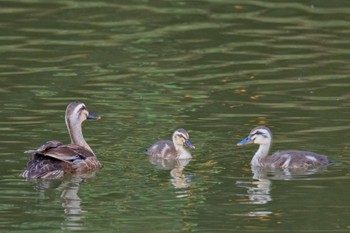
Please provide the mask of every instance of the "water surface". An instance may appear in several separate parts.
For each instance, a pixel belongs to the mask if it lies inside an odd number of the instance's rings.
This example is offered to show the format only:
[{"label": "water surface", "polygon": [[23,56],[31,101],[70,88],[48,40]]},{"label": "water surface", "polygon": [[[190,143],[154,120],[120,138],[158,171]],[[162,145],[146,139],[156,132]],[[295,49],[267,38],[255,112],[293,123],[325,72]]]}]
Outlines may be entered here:
[{"label": "water surface", "polygon": [[[193,1],[62,1],[54,3],[39,0],[35,1],[1,1],[0,68],[1,139],[0,150],[1,162],[0,229],[7,232],[90,231],[141,232],[349,232],[349,136],[350,97],[349,66],[350,52],[349,3],[342,1]],[[22,152],[36,147],[49,140],[55,139],[68,143],[69,139],[64,123],[64,112],[67,104],[74,100],[84,101],[91,112],[103,115],[101,121],[84,122],[84,135],[103,165],[103,170],[86,179],[73,177],[52,181],[27,181],[18,177],[29,157]],[[272,150],[289,149],[309,150],[327,155],[337,163],[325,170],[299,174],[290,174],[279,171],[256,176],[248,164],[257,146],[238,147],[234,145],[258,125],[268,125],[275,136]],[[170,139],[172,132],[179,127],[187,129],[196,148],[191,161],[173,163],[150,161],[142,151],[158,139]]]}]

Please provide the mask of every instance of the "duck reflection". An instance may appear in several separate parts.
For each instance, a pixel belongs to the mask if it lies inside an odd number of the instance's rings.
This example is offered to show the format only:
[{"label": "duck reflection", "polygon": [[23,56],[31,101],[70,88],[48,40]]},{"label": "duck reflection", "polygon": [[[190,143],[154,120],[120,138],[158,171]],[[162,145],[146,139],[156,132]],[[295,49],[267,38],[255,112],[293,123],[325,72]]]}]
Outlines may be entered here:
[{"label": "duck reflection", "polygon": [[[192,175],[183,173],[184,168],[188,165],[191,160],[192,159],[165,159],[154,157],[149,157],[149,160],[151,164],[155,165],[159,169],[166,170],[170,170],[170,174],[171,178],[170,180],[173,186],[178,189],[181,189],[190,187],[192,180]],[[186,193],[183,193],[179,194],[179,197],[184,196],[188,195]]]},{"label": "duck reflection", "polygon": [[78,197],[78,193],[80,186],[80,185],[84,180],[83,178],[79,177],[73,177],[72,179],[64,181],[57,189],[62,191],[61,196],[62,202],[62,206],[64,210],[65,216],[65,221],[63,225],[64,228],[67,229],[72,230],[83,229],[83,226],[81,221],[83,217],[82,214],[84,212],[81,207],[81,200],[79,196]]},{"label": "duck reflection", "polygon": [[272,183],[270,179],[261,177],[257,178],[256,178],[254,173],[253,180],[254,181],[237,181],[236,183],[238,187],[241,187],[246,189],[247,191],[247,195],[241,195],[246,198],[241,199],[240,203],[243,204],[265,204],[271,201],[272,200],[270,192],[271,190],[271,183]]},{"label": "duck reflection", "polygon": [[[245,188],[247,190],[247,194],[243,195],[239,195],[240,197],[240,204],[247,204],[264,205],[273,200],[271,193],[271,186],[273,180],[281,180],[304,179],[311,175],[321,173],[328,169],[326,166],[314,168],[312,169],[308,168],[287,168],[283,169],[273,168],[269,168],[257,166],[251,166],[251,170],[253,174],[252,181],[237,181],[236,184],[239,187]],[[262,211],[260,207],[259,210],[249,212],[247,216],[267,216],[273,213],[267,210]]]},{"label": "duck reflection", "polygon": [[[81,200],[78,194],[80,188],[80,184],[86,180],[86,177],[78,176],[73,176],[71,177],[67,177],[62,180],[52,180],[42,179],[30,180],[36,190],[40,191],[40,194],[44,196],[51,195],[46,192],[50,192],[50,190],[57,190],[61,192],[60,196],[64,213],[64,220],[62,223],[62,229],[67,230],[81,230],[85,229],[83,222],[84,215],[84,211],[81,206]],[[89,177],[93,175],[94,174],[90,174]]]}]

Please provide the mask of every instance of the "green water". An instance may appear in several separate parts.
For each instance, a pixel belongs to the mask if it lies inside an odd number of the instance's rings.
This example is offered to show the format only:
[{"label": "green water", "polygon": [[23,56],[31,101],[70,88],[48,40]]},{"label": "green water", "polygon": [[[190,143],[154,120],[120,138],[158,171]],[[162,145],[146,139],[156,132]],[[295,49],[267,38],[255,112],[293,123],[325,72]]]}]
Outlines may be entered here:
[{"label": "green water", "polygon": [[[342,1],[179,1],[63,1],[52,2],[34,1],[0,1],[0,38],[0,155],[2,159],[0,167],[0,232],[51,232],[71,231],[94,232],[350,232],[349,170],[350,86],[350,32],[349,21],[350,3]],[[74,100],[84,101],[91,112],[102,115],[101,121],[84,122],[84,135],[103,165],[103,169],[88,179],[70,178],[52,181],[25,181],[17,175],[25,168],[28,157],[23,151],[36,147],[49,140],[70,141],[64,122],[64,112],[68,103]],[[327,155],[337,163],[325,170],[307,174],[268,173],[258,177],[252,172],[249,163],[257,146],[236,147],[236,143],[258,125],[268,125],[274,134],[273,151],[284,149],[308,150]],[[172,132],[179,127],[186,128],[196,149],[192,151],[193,159],[186,164],[166,164],[149,160],[142,151],[158,139],[170,139]]]}]

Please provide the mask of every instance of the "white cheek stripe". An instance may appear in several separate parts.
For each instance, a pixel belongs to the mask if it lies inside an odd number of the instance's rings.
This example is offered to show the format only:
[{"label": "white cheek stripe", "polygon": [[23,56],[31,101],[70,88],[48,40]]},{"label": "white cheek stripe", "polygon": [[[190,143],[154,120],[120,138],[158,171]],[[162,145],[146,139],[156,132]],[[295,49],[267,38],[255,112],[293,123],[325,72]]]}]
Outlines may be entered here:
[{"label": "white cheek stripe", "polygon": [[73,112],[73,115],[77,115],[80,110],[83,106],[86,106],[84,104],[80,104],[76,106]]},{"label": "white cheek stripe", "polygon": [[72,121],[76,122],[74,121],[79,121],[79,119],[81,114],[80,110],[81,112],[81,108],[85,106],[82,102],[81,104],[77,105],[74,109],[72,113],[69,117],[69,118],[73,120]]}]

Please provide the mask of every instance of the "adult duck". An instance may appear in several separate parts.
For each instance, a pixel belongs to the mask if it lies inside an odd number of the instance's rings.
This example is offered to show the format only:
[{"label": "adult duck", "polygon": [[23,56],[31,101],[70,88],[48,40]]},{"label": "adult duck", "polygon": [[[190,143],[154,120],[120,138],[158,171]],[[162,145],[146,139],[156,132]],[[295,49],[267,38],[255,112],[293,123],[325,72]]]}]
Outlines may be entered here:
[{"label": "adult duck", "polygon": [[312,168],[317,167],[326,166],[332,163],[328,158],[324,155],[317,154],[313,152],[297,150],[290,150],[280,151],[276,152],[270,156],[268,156],[269,151],[271,146],[272,138],[272,134],[269,128],[265,126],[260,126],[253,129],[246,138],[237,143],[238,146],[249,144],[258,144],[259,147],[251,161],[251,165],[253,166],[271,168]]},{"label": "adult duck", "polygon": [[150,156],[165,159],[188,159],[192,158],[191,153],[187,150],[185,149],[185,145],[190,148],[195,148],[191,142],[189,138],[189,134],[188,133],[185,129],[181,128],[175,130],[172,136],[172,141],[168,140],[161,140],[155,143],[147,149],[146,149],[145,153]]},{"label": "adult duck", "polygon": [[65,174],[74,173],[80,174],[100,170],[101,165],[90,146],[88,145],[83,136],[82,131],[82,123],[87,119],[100,119],[100,117],[89,112],[84,103],[78,102],[72,102],[67,106],[65,114],[65,121],[71,140],[71,144],[64,144],[58,141],[49,141],[42,145],[38,149],[28,150],[24,152],[31,154],[31,159],[28,161],[26,170],[21,173],[22,177],[31,179],[34,178],[46,178],[50,179],[63,177]]}]

